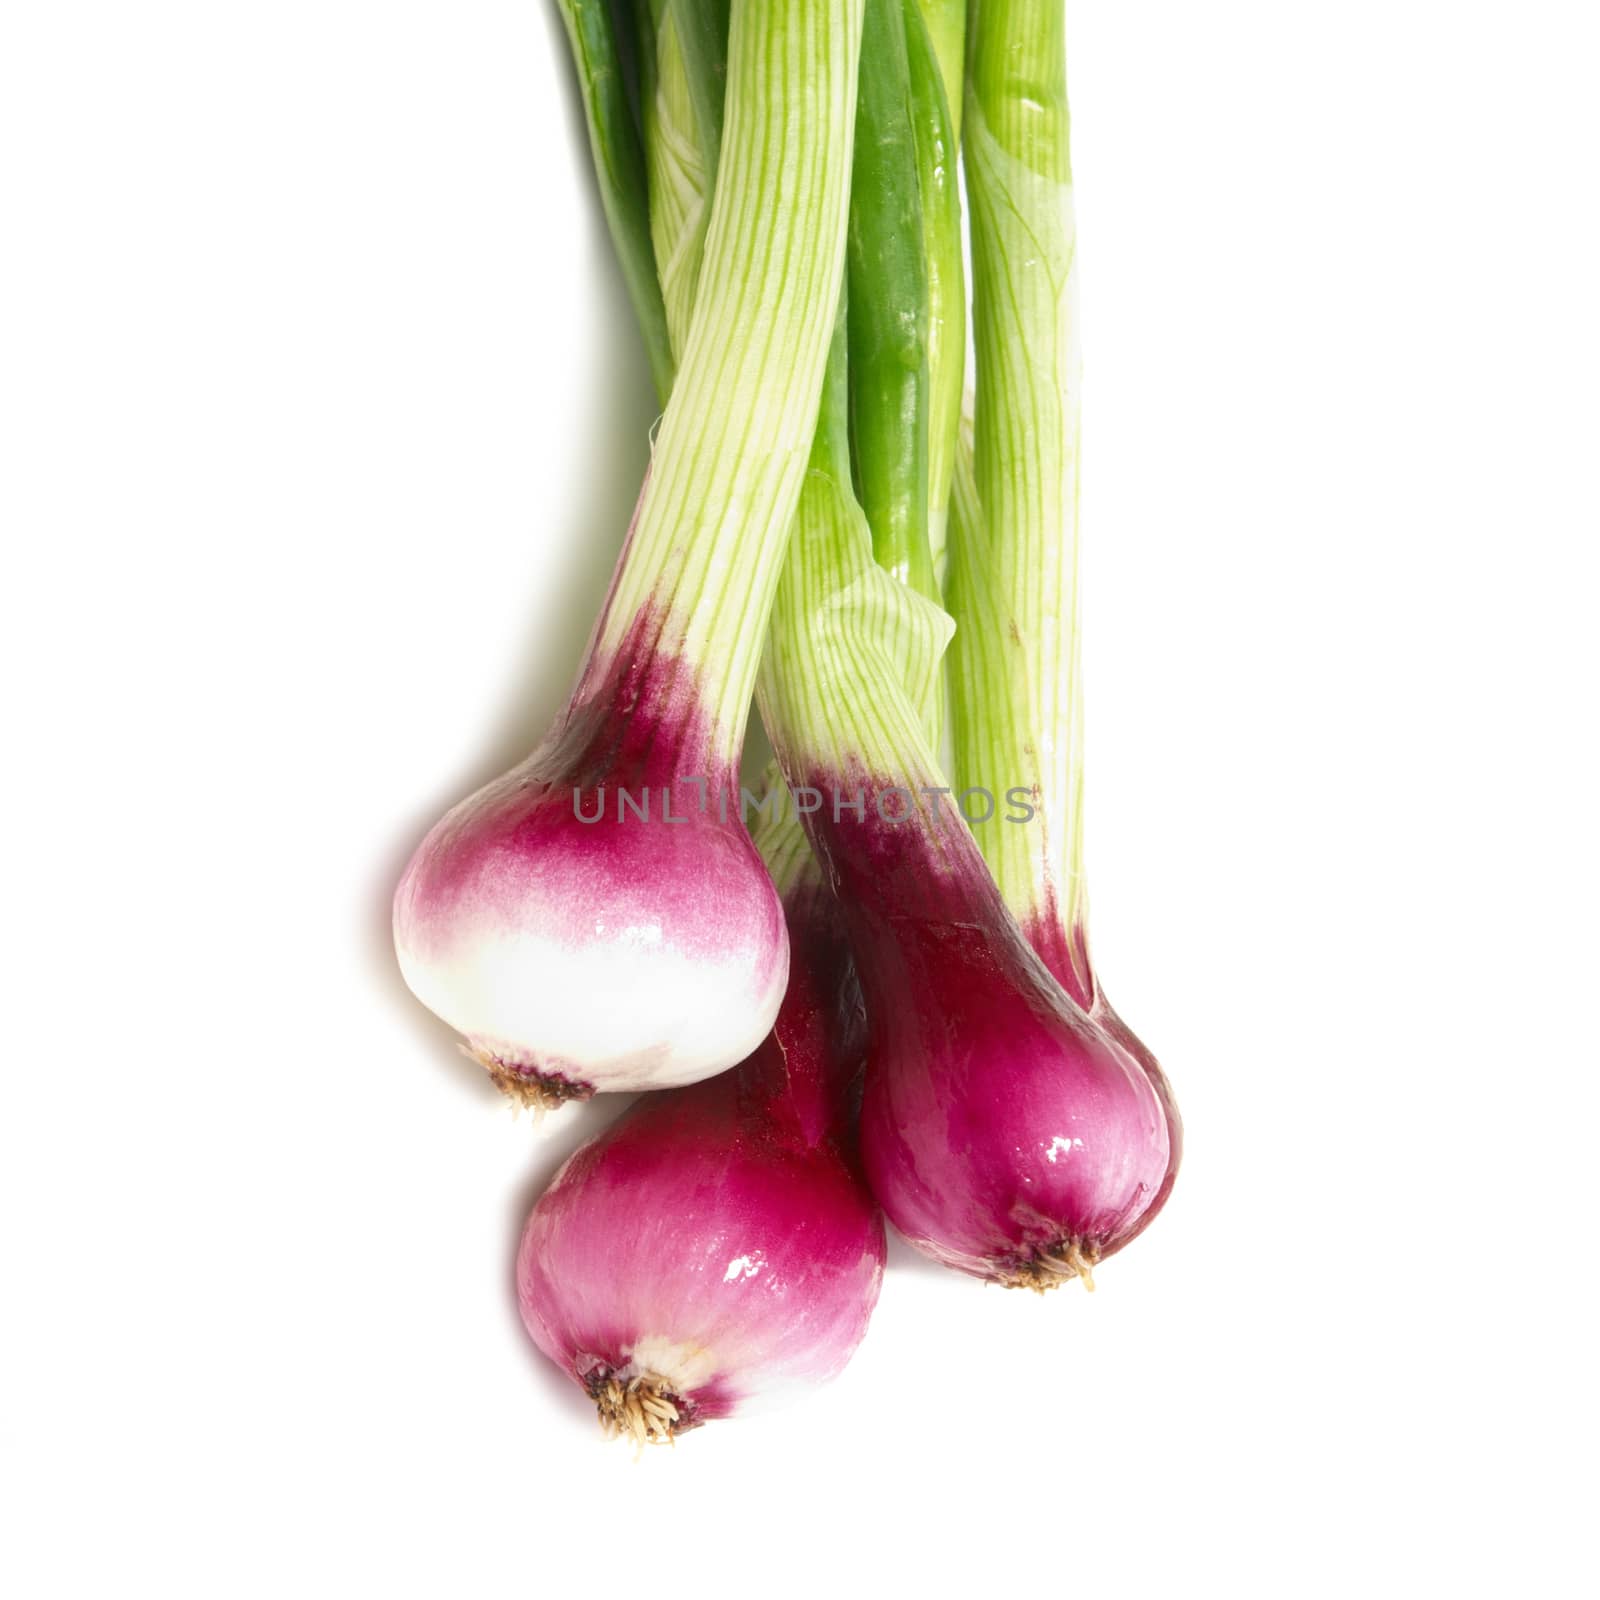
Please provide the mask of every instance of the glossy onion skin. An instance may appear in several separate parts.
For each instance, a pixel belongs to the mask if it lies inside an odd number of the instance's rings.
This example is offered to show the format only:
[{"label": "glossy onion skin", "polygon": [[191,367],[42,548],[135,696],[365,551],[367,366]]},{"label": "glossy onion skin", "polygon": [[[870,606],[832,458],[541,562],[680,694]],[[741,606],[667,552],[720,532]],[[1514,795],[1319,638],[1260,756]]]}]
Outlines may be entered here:
[{"label": "glossy onion skin", "polygon": [[1166,1204],[1181,1164],[1183,1137],[1182,1119],[1172,1087],[1158,1059],[1115,1010],[1106,995],[1092,961],[1086,927],[1081,923],[1070,926],[1062,919],[1056,897],[1050,895],[1043,911],[1027,919],[1022,926],[1027,941],[1068,995],[1114,1044],[1131,1056],[1149,1080],[1161,1105],[1168,1132],[1169,1151],[1166,1171],[1155,1196],[1132,1229],[1121,1235],[1102,1255],[1124,1247],[1148,1227]]},{"label": "glossy onion skin", "polygon": [[[895,824],[869,806],[866,819],[811,817],[812,836],[844,906],[868,1011],[869,1043],[860,1135],[868,1181],[889,1218],[916,1248],[948,1266],[1006,1283],[1040,1283],[1039,1261],[1074,1248],[1091,1264],[1131,1239],[1169,1180],[1171,1142],[1160,1094],[1137,1057],[1072,1001],[1027,942],[1001,899],[966,825],[947,808],[942,816],[921,811]],[[888,781],[855,771],[814,774],[808,781],[823,792],[886,792]]]},{"label": "glossy onion skin", "polygon": [[1123,1248],[1150,1226],[1165,1206],[1173,1189],[1182,1160],[1183,1126],[1181,1114],[1168,1078],[1158,1059],[1113,1008],[1097,981],[1095,1002],[1089,1014],[1102,1033],[1137,1064],[1151,1085],[1162,1111],[1168,1139],[1167,1164],[1156,1194],[1131,1227],[1125,1230],[1101,1252],[1101,1258]]},{"label": "glossy onion skin", "polygon": [[516,1263],[522,1317],[537,1347],[588,1393],[610,1377],[645,1380],[673,1401],[683,1430],[835,1376],[863,1337],[881,1285],[886,1252],[882,1218],[862,1176],[847,1133],[850,1086],[860,1062],[859,1003],[846,982],[842,942],[834,935],[797,934],[791,921],[797,959],[774,1033],[740,1068],[703,1083],[645,1098],[565,1164],[528,1216]]},{"label": "glossy onion skin", "polygon": [[[763,864],[743,827],[697,810],[693,786],[622,783],[635,796],[649,788],[657,809],[665,787],[685,823],[617,819],[614,809],[592,826],[575,819],[571,783],[543,776],[535,760],[461,803],[430,833],[408,868],[396,898],[395,934],[403,975],[420,999],[462,1034],[471,1048],[509,1072],[568,1082],[576,1090],[655,1088],[685,1083],[722,1070],[754,1048],[774,1020],[787,969],[781,910]],[[592,800],[614,808],[617,783]]]},{"label": "glossy onion skin", "polygon": [[[783,908],[738,812],[738,788],[684,687],[642,638],[611,671],[570,711],[558,733],[518,767],[454,807],[426,836],[405,871],[394,902],[394,935],[403,977],[421,1000],[457,1030],[503,1086],[537,1085],[553,1099],[685,1084],[724,1070],[754,1050],[775,1020],[788,970]],[[648,821],[636,808],[647,795]]]},{"label": "glossy onion skin", "polygon": [[912,1244],[939,1262],[979,1276],[1013,1281],[1042,1255],[1076,1243],[1091,1260],[1102,1259],[1130,1237],[1161,1186],[1169,1155],[1166,1121],[1156,1094],[1138,1063],[1065,1000],[1026,953],[1000,933],[961,926],[920,924],[899,929],[900,945],[868,988],[873,1028],[862,1116],[862,1147],[870,1183],[889,1217]]}]

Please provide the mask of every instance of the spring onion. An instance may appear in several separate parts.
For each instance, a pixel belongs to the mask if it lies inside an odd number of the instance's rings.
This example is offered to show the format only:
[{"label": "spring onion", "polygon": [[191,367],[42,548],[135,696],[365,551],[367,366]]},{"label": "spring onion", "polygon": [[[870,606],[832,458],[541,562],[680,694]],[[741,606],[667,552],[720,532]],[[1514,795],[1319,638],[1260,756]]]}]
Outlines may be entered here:
[{"label": "spring onion", "polygon": [[1078,535],[1081,375],[1077,248],[1070,153],[1063,0],[974,0],[970,40],[966,153],[972,219],[977,385],[973,468],[963,463],[950,526],[947,601],[958,625],[949,660],[956,783],[965,786],[1000,770],[1028,790],[1037,821],[1027,828],[983,828],[977,835],[998,887],[1033,947],[1075,1002],[1140,1063],[1160,1096],[1169,1123],[1170,1165],[1149,1220],[1166,1200],[1181,1154],[1181,1123],[1168,1081],[1156,1059],[1110,1006],[1090,961],[1083,851],[1083,730]]},{"label": "spring onion", "polygon": [[[738,0],[731,13],[723,145],[691,326],[627,543],[570,704],[527,761],[450,811],[420,844],[396,892],[394,929],[402,973],[419,998],[464,1036],[466,1047],[510,1094],[541,1106],[607,1089],[640,1089],[692,1082],[732,1066],[757,1047],[777,1016],[788,968],[781,902],[737,812],[706,800],[737,789],[738,760],[765,627],[801,487],[842,279],[862,0]],[[643,804],[676,825],[644,824]]]},{"label": "spring onion", "polygon": [[952,795],[925,737],[926,713],[951,625],[943,611],[872,563],[870,532],[851,490],[838,362],[830,366],[812,460],[773,614],[771,643],[759,681],[762,715],[789,779],[830,797],[804,819],[807,832],[842,906],[868,1010],[869,1042],[861,1134],[867,1177],[888,1216],[915,1246],[947,1265],[1008,1285],[1046,1288],[1076,1276],[1092,1284],[1092,1268],[1136,1231],[1168,1168],[1167,1118],[1142,1067],[1068,998],[1030,947],[1001,898],[958,806],[973,795]]}]

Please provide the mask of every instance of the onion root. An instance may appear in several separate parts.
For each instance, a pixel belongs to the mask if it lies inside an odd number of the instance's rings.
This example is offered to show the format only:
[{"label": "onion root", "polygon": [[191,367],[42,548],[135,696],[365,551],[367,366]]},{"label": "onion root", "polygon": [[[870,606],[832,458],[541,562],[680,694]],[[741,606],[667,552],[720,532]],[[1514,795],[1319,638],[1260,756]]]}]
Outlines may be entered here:
[{"label": "onion root", "polygon": [[1081,1280],[1086,1291],[1092,1293],[1096,1287],[1092,1271],[1099,1254],[1091,1243],[1087,1245],[1076,1239],[1069,1239],[1046,1251],[1040,1251],[1032,1258],[1002,1271],[997,1279],[1007,1287],[1029,1289],[1041,1294],[1073,1279]]},{"label": "onion root", "polygon": [[555,1070],[544,1071],[508,1062],[483,1048],[462,1044],[458,1047],[464,1055],[486,1069],[497,1088],[511,1100],[516,1108],[531,1110],[538,1117],[569,1102],[589,1100],[595,1092],[593,1085],[570,1079]]},{"label": "onion root", "polygon": [[587,1387],[596,1405],[603,1433],[609,1438],[627,1437],[642,1451],[645,1444],[674,1443],[677,1434],[692,1426],[682,1402],[661,1380],[643,1374],[625,1380],[608,1370],[602,1369],[589,1379]]}]

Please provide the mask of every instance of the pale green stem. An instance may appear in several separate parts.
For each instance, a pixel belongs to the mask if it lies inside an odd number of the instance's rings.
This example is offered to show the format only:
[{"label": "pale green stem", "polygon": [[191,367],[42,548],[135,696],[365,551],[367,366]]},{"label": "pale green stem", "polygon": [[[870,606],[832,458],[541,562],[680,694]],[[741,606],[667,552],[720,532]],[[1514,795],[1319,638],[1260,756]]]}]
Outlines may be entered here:
[{"label": "pale green stem", "polygon": [[715,145],[708,145],[688,71],[675,9],[668,0],[653,0],[655,52],[650,91],[643,104],[645,163],[648,177],[651,232],[672,352],[683,353],[691,324],[715,177]]},{"label": "pale green stem", "polygon": [[851,488],[847,450],[842,444],[845,382],[841,351],[836,348],[824,394],[813,452],[775,605],[758,688],[762,716],[790,779],[860,772],[914,790],[944,784],[927,736],[928,708],[938,691],[941,659],[952,629],[948,615],[875,563],[870,529]]},{"label": "pale green stem", "polygon": [[964,95],[964,65],[966,42],[967,0],[916,0],[939,63],[951,116],[954,138],[960,142]]},{"label": "pale green stem", "polygon": [[[961,210],[957,177],[959,138],[955,108],[959,106],[962,64],[960,23],[964,20],[964,0],[954,7],[925,0],[904,0],[927,282],[928,325],[927,340],[929,409],[928,438],[928,542],[936,585],[942,584],[946,562],[947,520],[964,383],[967,332]],[[954,62],[944,61],[928,21],[948,27],[953,11],[955,24]]]},{"label": "pale green stem", "polygon": [[699,708],[713,722],[713,752],[732,764],[737,758],[771,604],[805,472],[841,286],[862,0],[736,0],[731,19],[726,125],[696,304],[675,387],[659,430],[654,460],[597,643],[601,659],[623,647],[642,617],[649,619],[655,652],[698,677]]},{"label": "pale green stem", "polygon": [[1064,933],[1080,994],[1090,987],[1082,940],[1086,911],[1082,856],[1082,717],[1078,577],[1080,354],[1062,0],[974,0],[969,41],[965,152],[972,235],[977,376],[974,483],[957,484],[950,528],[947,600],[959,626],[950,659],[957,783],[1032,790],[1038,815],[1028,826],[979,830],[979,840],[1006,902],[1026,928],[1044,920]]}]

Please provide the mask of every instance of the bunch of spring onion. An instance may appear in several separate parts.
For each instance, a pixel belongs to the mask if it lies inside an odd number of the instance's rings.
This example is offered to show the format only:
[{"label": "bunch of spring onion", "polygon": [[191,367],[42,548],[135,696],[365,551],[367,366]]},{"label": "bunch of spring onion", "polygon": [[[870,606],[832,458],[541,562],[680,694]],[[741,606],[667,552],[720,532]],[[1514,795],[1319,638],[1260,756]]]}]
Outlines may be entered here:
[{"label": "bunch of spring onion", "polygon": [[[1091,1274],[1156,1216],[1178,1167],[1181,1125],[1162,1069],[1108,1004],[1089,959],[1082,865],[1082,755],[1077,580],[1078,328],[1061,0],[560,0],[588,120],[597,181],[664,411],[633,525],[567,709],[525,762],[445,815],[419,847],[396,894],[395,937],[407,981],[511,1096],[539,1108],[613,1089],[653,1090],[565,1164],[528,1216],[516,1267],[522,1315],[537,1346],[592,1397],[608,1430],[654,1441],[837,1373],[864,1334],[884,1273],[883,1214],[932,1258],[994,1282],[1042,1289]],[[957,148],[964,150],[972,242],[976,389],[971,428],[962,427],[967,332]],[[740,758],[753,694],[778,759],[753,796],[740,784]]]}]

